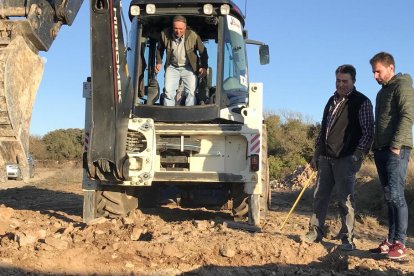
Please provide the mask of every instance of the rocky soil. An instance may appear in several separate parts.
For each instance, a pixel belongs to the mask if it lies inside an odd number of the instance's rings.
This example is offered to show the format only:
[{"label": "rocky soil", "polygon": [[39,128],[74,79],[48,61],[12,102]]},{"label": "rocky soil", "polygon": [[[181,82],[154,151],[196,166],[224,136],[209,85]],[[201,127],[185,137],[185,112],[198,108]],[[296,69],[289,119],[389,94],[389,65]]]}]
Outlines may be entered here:
[{"label": "rocky soil", "polygon": [[[401,261],[395,261],[371,255],[367,250],[375,246],[386,233],[386,229],[374,216],[360,215],[356,227],[356,250],[349,253],[338,250],[339,241],[334,238],[339,228],[337,215],[334,211],[327,222],[328,230],[327,238],[320,244],[308,244],[300,241],[300,236],[306,233],[311,207],[311,188],[306,192],[292,216],[281,230],[281,226],[298,194],[300,189],[293,189],[287,185],[272,185],[272,209],[262,223],[261,231],[253,232],[233,228],[231,212],[208,208],[184,208],[172,203],[155,208],[137,210],[124,219],[97,219],[85,225],[82,221],[81,169],[67,168],[38,169],[35,178],[28,183],[7,181],[0,191],[0,275],[311,275],[393,275],[414,274],[414,251],[410,248],[408,257]],[[408,247],[414,248],[413,237],[409,236]]]}]

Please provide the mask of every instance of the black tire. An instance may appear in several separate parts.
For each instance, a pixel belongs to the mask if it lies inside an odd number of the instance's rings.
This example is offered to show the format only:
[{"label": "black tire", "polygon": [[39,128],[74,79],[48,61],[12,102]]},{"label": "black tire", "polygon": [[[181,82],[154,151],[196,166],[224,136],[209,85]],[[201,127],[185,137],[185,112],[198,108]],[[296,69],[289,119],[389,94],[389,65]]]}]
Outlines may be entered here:
[{"label": "black tire", "polygon": [[108,217],[112,218],[125,216],[131,211],[138,207],[138,199],[134,196],[129,193],[128,189],[124,188],[115,189],[103,191],[97,191],[96,197],[96,202],[97,206],[96,209],[98,217]]}]

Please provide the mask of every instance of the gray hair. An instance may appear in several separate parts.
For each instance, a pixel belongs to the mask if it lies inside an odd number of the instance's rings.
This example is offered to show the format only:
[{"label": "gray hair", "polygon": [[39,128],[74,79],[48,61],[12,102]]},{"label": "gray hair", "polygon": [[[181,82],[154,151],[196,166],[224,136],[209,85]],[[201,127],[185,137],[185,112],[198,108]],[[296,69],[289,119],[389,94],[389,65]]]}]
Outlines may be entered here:
[{"label": "gray hair", "polygon": [[186,24],[187,24],[186,18],[184,16],[180,15],[175,15],[177,16],[174,16],[172,21],[173,23],[176,22],[182,22]]}]

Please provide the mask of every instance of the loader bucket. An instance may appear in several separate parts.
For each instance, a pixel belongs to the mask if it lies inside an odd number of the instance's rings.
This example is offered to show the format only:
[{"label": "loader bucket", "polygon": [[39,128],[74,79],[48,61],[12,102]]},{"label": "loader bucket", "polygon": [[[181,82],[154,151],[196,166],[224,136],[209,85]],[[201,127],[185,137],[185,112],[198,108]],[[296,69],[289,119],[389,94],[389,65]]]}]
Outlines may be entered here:
[{"label": "loader bucket", "polygon": [[44,61],[32,50],[29,47],[21,36],[18,36],[6,45],[0,45],[0,182],[6,181],[5,167],[5,163],[18,163],[24,180],[29,178],[28,152],[29,142],[29,133],[32,110],[35,99],[36,93],[43,75]]}]

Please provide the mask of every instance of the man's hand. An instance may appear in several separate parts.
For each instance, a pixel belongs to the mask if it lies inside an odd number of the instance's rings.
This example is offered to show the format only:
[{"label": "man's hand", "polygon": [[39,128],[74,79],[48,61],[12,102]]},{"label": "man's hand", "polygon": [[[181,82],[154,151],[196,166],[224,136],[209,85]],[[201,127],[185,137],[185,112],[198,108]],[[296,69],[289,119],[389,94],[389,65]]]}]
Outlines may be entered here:
[{"label": "man's hand", "polygon": [[207,75],[207,71],[206,68],[199,68],[198,72],[199,70],[199,76],[203,78]]},{"label": "man's hand", "polygon": [[363,150],[358,149],[357,148],[353,154],[353,156],[354,156],[356,160],[362,160],[364,159],[366,154]]},{"label": "man's hand", "polygon": [[155,72],[158,73],[161,69],[162,64],[156,64],[155,68]]},{"label": "man's hand", "polygon": [[315,171],[318,171],[318,169],[319,155],[318,154],[314,154],[314,155],[310,163],[310,167]]},{"label": "man's hand", "polygon": [[397,155],[400,155],[400,149],[392,147],[390,147],[391,152],[392,152]]},{"label": "man's hand", "polygon": [[316,145],[315,149],[312,159],[310,163],[311,170],[312,168],[314,171],[318,171],[319,160],[320,156],[320,150]]}]

